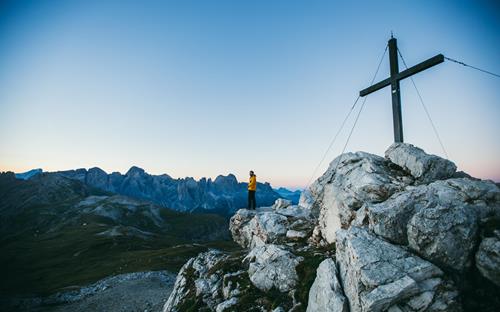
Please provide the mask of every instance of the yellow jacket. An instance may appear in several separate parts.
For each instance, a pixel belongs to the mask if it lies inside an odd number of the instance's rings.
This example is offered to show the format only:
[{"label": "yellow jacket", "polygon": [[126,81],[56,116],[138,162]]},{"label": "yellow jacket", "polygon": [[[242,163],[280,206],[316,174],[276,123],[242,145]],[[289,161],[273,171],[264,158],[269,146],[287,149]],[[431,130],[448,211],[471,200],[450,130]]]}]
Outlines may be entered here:
[{"label": "yellow jacket", "polygon": [[253,191],[257,190],[256,189],[256,175],[254,175],[250,177],[248,185],[248,190]]}]

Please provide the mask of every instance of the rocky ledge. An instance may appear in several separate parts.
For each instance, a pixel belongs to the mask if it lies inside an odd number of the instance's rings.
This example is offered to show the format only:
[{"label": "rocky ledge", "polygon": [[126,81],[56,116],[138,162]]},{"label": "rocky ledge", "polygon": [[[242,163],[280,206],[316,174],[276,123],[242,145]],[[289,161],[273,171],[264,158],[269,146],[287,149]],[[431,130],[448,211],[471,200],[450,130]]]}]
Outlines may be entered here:
[{"label": "rocky ledge", "polygon": [[495,183],[472,178],[464,173],[456,172],[456,167],[451,161],[427,154],[422,150],[409,144],[399,143],[391,146],[384,157],[362,152],[342,154],[333,160],[326,172],[303,193],[298,206],[280,198],[272,207],[260,208],[254,211],[240,209],[231,219],[230,228],[234,241],[243,247],[242,251],[227,253],[214,250],[201,254],[187,262],[178,274],[173,291],[164,307],[164,311],[357,311],[500,311],[500,189]]}]

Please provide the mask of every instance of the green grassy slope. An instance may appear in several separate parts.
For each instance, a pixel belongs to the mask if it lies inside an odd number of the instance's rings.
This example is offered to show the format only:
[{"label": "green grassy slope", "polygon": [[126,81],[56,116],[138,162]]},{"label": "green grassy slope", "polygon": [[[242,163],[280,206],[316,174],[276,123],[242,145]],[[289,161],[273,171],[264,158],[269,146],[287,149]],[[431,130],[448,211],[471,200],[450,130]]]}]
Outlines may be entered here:
[{"label": "green grassy slope", "polygon": [[172,211],[149,203],[132,200],[122,196],[114,196],[86,188],[82,184],[59,177],[43,176],[36,180],[23,181],[15,180],[5,174],[0,174],[0,296],[5,297],[24,295],[46,295],[68,287],[88,284],[110,275],[136,271],[163,270],[177,271],[187,259],[211,247],[229,250],[236,249],[236,245],[227,239],[227,220],[217,215],[187,214]]}]

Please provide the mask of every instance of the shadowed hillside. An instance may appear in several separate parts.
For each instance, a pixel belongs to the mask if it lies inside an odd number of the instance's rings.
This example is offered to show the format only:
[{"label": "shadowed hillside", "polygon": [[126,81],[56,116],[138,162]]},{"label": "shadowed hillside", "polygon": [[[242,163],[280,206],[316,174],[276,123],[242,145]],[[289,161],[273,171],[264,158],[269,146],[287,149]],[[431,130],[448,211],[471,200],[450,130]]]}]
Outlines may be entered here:
[{"label": "shadowed hillside", "polygon": [[0,290],[2,297],[37,294],[48,294],[65,287],[90,283],[107,276],[127,272],[158,270],[177,271],[186,260],[211,246],[226,249],[235,247],[228,241],[227,220],[217,215],[180,213],[154,204],[108,193],[86,185],[74,179],[69,179],[56,174],[40,174],[28,180],[17,180],[13,173],[0,173],[0,249],[0,266],[2,281]]}]

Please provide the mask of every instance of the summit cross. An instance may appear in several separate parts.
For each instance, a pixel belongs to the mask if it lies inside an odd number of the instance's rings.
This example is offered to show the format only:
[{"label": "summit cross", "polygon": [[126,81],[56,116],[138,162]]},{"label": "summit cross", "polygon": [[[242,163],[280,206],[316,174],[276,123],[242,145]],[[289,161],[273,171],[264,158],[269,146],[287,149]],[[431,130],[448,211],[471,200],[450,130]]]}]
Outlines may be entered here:
[{"label": "summit cross", "polygon": [[390,67],[390,77],[360,91],[359,96],[363,97],[369,94],[385,87],[391,85],[393,118],[394,136],[394,142],[403,142],[403,131],[401,107],[400,81],[413,75],[443,62],[444,62],[444,55],[439,54],[399,73],[397,40],[391,34],[391,38],[388,42]]}]

